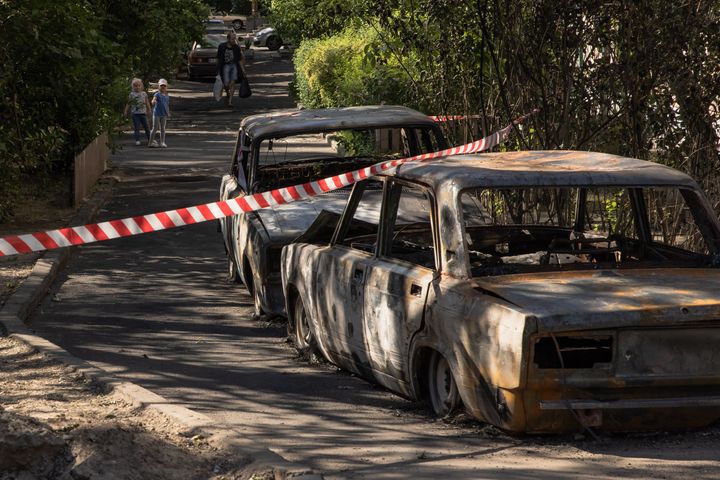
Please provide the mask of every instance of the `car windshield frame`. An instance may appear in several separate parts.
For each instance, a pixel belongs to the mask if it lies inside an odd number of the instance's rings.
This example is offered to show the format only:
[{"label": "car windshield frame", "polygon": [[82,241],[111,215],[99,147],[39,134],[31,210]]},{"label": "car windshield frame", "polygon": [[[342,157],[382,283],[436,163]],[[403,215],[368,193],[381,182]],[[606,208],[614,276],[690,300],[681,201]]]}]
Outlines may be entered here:
[{"label": "car windshield frame", "polygon": [[[304,135],[325,134],[331,134],[340,131],[369,131],[386,129],[409,130],[417,130],[418,132],[424,129],[430,129],[436,136],[441,136],[444,145],[445,139],[441,130],[437,125],[408,122],[402,124],[374,125],[355,128],[338,128],[298,130],[285,135],[259,135],[255,137],[245,134],[245,143],[250,145],[249,149],[250,153],[247,163],[247,177],[249,188],[249,193],[258,193],[251,187],[256,181],[256,172],[260,164],[261,145],[270,140],[277,141]],[[348,164],[348,172],[362,166],[351,166],[351,159],[369,158],[362,155],[344,157]],[[237,149],[234,159],[237,161]]]},{"label": "car windshield frame", "polygon": [[[455,205],[464,252],[464,262],[467,278],[472,278],[519,273],[548,272],[590,269],[594,270],[610,268],[617,269],[672,267],[699,268],[720,267],[720,237],[717,230],[717,222],[713,222],[714,216],[701,190],[684,185],[652,184],[597,184],[589,183],[581,185],[573,184],[568,185],[544,184],[508,186],[480,185],[459,189],[455,195]],[[587,220],[579,216],[579,205],[587,199],[579,194],[575,199],[571,226],[528,224],[507,224],[467,225],[462,198],[469,192],[477,191],[482,189],[502,191],[544,189],[562,189],[582,191],[602,189],[613,189],[631,192],[640,192],[641,199],[631,198],[628,206],[634,227],[640,229],[639,238],[630,240],[651,249],[659,246],[663,250],[677,251],[685,259],[660,259],[656,260],[642,259],[621,261],[614,252],[616,261],[597,261],[565,264],[550,262],[540,268],[512,263],[505,264],[501,262],[491,268],[490,261],[482,274],[477,273],[482,269],[473,266],[471,254],[483,253],[473,251],[469,241],[471,237],[469,229],[506,230],[528,231],[535,228],[559,231],[565,229],[574,234],[579,227],[577,222]],[[649,189],[672,189],[678,191],[696,226],[709,253],[703,254],[658,242],[649,237],[651,233],[642,229],[648,229],[649,213],[644,201],[645,193]],[[622,249],[607,239],[602,239],[607,243],[604,252],[617,251]],[[578,240],[571,237],[571,241],[579,244],[591,242],[592,238]],[[623,241],[629,240],[623,236]]]}]

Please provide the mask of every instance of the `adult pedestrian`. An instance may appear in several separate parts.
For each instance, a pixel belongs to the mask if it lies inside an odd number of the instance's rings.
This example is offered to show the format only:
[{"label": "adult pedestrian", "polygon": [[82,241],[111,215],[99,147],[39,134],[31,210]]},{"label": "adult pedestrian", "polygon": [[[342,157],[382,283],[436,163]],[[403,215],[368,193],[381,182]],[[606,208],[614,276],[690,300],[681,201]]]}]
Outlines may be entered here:
[{"label": "adult pedestrian", "polygon": [[226,101],[227,105],[231,105],[236,83],[244,74],[245,60],[239,44],[238,44],[236,35],[234,31],[230,31],[227,35],[227,42],[221,43],[218,47],[217,57],[218,73],[221,76],[226,93]]}]

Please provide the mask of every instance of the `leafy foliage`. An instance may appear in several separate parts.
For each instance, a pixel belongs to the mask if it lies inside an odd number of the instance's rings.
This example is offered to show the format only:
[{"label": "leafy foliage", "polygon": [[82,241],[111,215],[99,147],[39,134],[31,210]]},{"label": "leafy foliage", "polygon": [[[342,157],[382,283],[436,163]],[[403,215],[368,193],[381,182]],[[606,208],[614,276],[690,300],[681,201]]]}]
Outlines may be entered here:
[{"label": "leafy foliage", "polygon": [[[305,41],[295,62],[300,72],[308,58],[319,71],[313,73],[323,88],[305,88],[299,73],[298,86],[306,105],[354,105],[357,98],[378,103],[399,101],[431,114],[466,114],[469,119],[457,125],[447,124],[449,134],[459,142],[491,132],[521,114],[540,107],[540,113],[516,131],[516,144],[504,146],[511,149],[586,149],[636,157],[664,163],[691,173],[709,193],[716,210],[720,210],[720,106],[720,34],[720,2],[703,0],[670,3],[660,0],[629,2],[597,2],[589,0],[518,0],[510,3],[493,0],[368,0],[360,4],[352,0],[342,2],[287,0],[297,5],[312,4],[308,11],[321,5],[340,4],[341,19],[334,17],[334,24],[376,29],[377,35],[364,46],[365,63],[377,59],[380,66],[392,59],[394,66],[384,81],[368,74],[373,80],[357,82],[358,90],[353,96],[344,68],[357,69],[357,63],[342,59],[336,63],[337,52],[323,49],[328,61],[319,60],[320,53],[304,51]],[[324,36],[338,30],[312,27],[314,20],[298,18],[302,13],[296,5],[293,15],[306,38]],[[321,40],[308,40],[309,49],[346,41],[343,33]],[[389,79],[397,73],[396,88],[372,89],[370,85],[394,85]]]},{"label": "leafy foliage", "polygon": [[0,0],[0,42],[5,48],[0,49],[0,93],[0,221],[12,214],[13,199],[29,181],[63,177],[69,172],[73,154],[81,150],[101,132],[112,129],[118,122],[129,88],[129,78],[138,75],[145,79],[173,72],[184,47],[202,28],[200,21],[206,14],[206,8],[199,0],[149,1],[128,0],[121,2],[106,0],[25,0],[21,2]]},{"label": "leafy foliage", "polygon": [[410,80],[402,71],[398,62],[383,50],[379,32],[376,27],[366,26],[359,27],[347,27],[342,33],[326,38],[308,40],[302,43],[295,56],[296,75],[295,86],[300,101],[309,108],[331,107],[385,103],[407,104],[413,100],[407,93]]},{"label": "leafy foliage", "polygon": [[270,16],[272,23],[283,38],[290,42],[299,42],[305,39],[317,38],[340,32],[352,23],[356,23],[363,18],[362,13],[363,0],[270,0]]}]

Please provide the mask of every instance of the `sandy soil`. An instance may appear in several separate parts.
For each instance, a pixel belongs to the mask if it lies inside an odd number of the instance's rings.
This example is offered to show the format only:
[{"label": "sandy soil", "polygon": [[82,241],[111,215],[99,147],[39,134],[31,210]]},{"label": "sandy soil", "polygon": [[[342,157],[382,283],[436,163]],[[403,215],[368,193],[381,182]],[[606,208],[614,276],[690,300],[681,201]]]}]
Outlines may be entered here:
[{"label": "sandy soil", "polygon": [[202,438],[190,436],[181,428],[153,410],[135,409],[111,393],[105,392],[102,386],[90,383],[71,369],[47,358],[14,339],[0,336],[0,467],[0,480],[23,480],[38,479],[69,480],[106,478],[121,479],[228,479],[245,478],[241,468],[249,462],[241,458],[229,458]]}]

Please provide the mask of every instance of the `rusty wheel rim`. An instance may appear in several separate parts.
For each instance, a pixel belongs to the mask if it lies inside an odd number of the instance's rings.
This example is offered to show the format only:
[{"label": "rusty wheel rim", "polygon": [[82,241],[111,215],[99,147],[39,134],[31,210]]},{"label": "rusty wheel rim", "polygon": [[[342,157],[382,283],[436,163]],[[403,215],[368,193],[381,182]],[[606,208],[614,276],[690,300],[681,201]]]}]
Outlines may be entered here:
[{"label": "rusty wheel rim", "polygon": [[298,349],[306,349],[310,347],[311,340],[312,338],[307,317],[302,300],[299,297],[296,302],[295,315],[294,321],[295,329],[296,345]]},{"label": "rusty wheel rim", "polygon": [[445,416],[452,412],[457,406],[459,397],[457,388],[448,362],[442,355],[436,352],[431,359],[429,367],[428,384],[431,405],[435,414],[439,416]]}]

